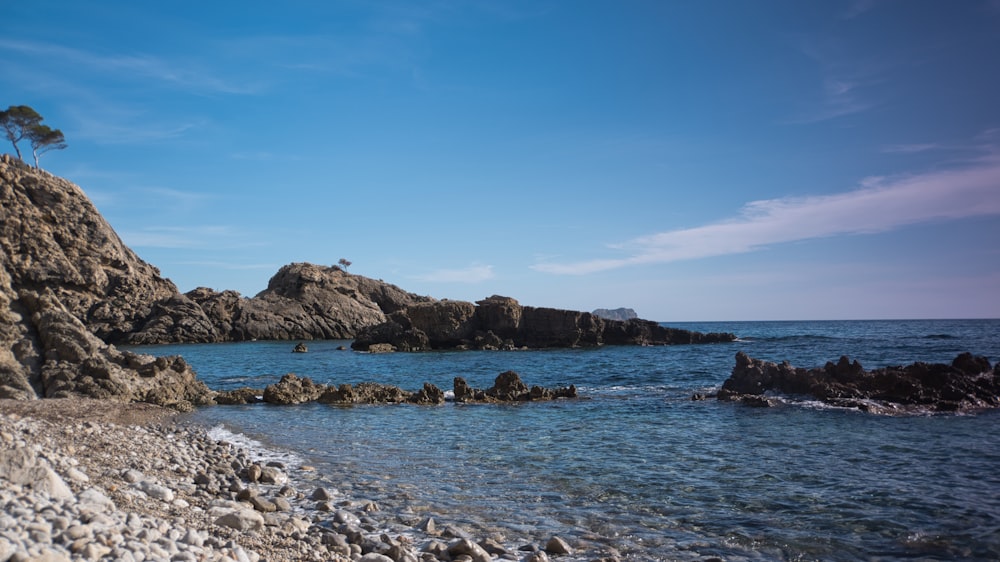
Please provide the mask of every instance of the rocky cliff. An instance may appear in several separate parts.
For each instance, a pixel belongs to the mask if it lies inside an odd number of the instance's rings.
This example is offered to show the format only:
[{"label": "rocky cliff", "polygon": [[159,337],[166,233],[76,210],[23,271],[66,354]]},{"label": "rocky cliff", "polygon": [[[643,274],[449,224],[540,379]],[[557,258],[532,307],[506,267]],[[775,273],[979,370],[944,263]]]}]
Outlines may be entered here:
[{"label": "rocky cliff", "polygon": [[233,292],[199,288],[181,295],[174,284],[125,245],[78,186],[5,155],[0,162],[0,202],[3,214],[0,226],[0,257],[14,295],[20,291],[50,290],[55,300],[103,342],[115,344],[150,344],[184,342],[202,343],[259,339],[317,339],[352,338],[359,329],[384,322],[389,314],[416,303],[434,300],[408,293],[393,285],[329,267],[300,263],[283,266],[271,279],[267,289],[250,299]]},{"label": "rocky cliff", "polygon": [[211,400],[210,393],[181,358],[156,359],[118,351],[101,340],[129,331],[149,315],[156,301],[176,294],[176,288],[126,247],[78,187],[3,154],[0,158],[0,398],[22,399],[81,396],[147,402],[185,408]]},{"label": "rocky cliff", "polygon": [[728,342],[735,340],[735,335],[727,333],[702,333],[664,327],[655,322],[638,319],[622,321],[604,319],[591,313],[520,305],[515,299],[496,295],[474,303],[459,301],[446,301],[418,303],[389,315],[387,322],[361,330],[352,345],[354,349],[363,351],[393,349],[403,351],[418,351],[434,349],[500,349],[566,347],[587,347],[605,345],[659,345]]}]

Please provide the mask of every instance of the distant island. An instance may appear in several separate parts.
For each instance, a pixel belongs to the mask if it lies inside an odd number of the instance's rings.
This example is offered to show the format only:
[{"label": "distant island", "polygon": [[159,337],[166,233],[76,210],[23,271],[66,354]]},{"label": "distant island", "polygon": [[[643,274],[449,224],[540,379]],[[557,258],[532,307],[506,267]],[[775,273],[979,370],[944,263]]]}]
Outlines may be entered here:
[{"label": "distant island", "polygon": [[637,314],[632,308],[625,308],[620,308],[612,309],[598,308],[592,312],[593,315],[601,318],[609,320],[626,321],[639,318]]}]

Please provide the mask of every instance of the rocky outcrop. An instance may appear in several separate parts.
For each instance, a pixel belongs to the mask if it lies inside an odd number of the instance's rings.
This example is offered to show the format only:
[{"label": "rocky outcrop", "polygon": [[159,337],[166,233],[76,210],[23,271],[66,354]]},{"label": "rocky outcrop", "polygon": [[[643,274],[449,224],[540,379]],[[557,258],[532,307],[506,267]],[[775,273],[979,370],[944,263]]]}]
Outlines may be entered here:
[{"label": "rocky outcrop", "polygon": [[[178,297],[176,287],[126,247],[77,186],[4,155],[0,157],[0,398],[28,399],[82,396],[126,402],[147,402],[183,409],[211,402],[212,394],[180,357],[154,358],[120,351],[104,342],[131,331],[152,313],[158,302]],[[196,315],[184,325],[195,331],[205,329]]]},{"label": "rocky outcrop", "polygon": [[43,289],[51,291],[57,301],[103,342],[114,344],[202,343],[262,339],[273,340],[350,339],[362,328],[386,322],[388,314],[431,299],[408,293],[391,284],[348,273],[337,266],[327,267],[300,262],[284,266],[272,277],[266,289],[252,298],[244,298],[234,291],[216,291],[202,287],[181,295],[174,284],[125,245],[78,186],[3,154],[0,161],[0,258],[10,282],[9,301],[16,304],[19,292],[37,293]]},{"label": "rocky outcrop", "polygon": [[401,351],[420,351],[434,349],[502,349],[599,346],[604,345],[658,345],[727,342],[735,340],[734,334],[707,334],[665,327],[651,321],[636,319],[625,321],[607,320],[590,313],[555,309],[522,306],[512,298],[495,295],[474,304],[460,301],[425,302],[410,306],[391,315],[386,322],[361,330],[352,345],[355,350],[368,351],[375,345],[390,345]]},{"label": "rocky outcrop", "polygon": [[824,367],[809,369],[792,367],[787,361],[780,364],[751,358],[740,351],[736,356],[736,366],[718,394],[720,400],[739,401],[763,407],[773,403],[764,393],[778,393],[794,396],[802,396],[836,406],[856,408],[866,411],[889,414],[913,412],[953,412],[1000,406],[1000,364],[993,369],[987,359],[966,353],[960,355],[950,364],[932,364],[920,362],[905,366],[896,366],[866,371],[859,363],[844,356],[837,362],[828,362]]},{"label": "rocky outcrop", "polygon": [[[224,341],[350,339],[361,329],[385,322],[388,314],[415,304],[434,300],[406,292],[394,285],[347,273],[337,266],[328,267],[305,263],[294,263],[282,267],[270,280],[267,289],[252,298],[244,298],[234,291],[219,292],[206,288],[197,288],[154,310],[154,315],[134,332],[123,338],[129,343],[159,343],[201,341],[219,342]],[[196,333],[184,324],[185,320],[202,315],[213,329],[211,333]],[[199,310],[189,310],[187,303],[194,305]]]},{"label": "rocky outcrop", "polygon": [[[316,402],[333,405],[386,404],[411,404],[432,405],[443,404],[446,400],[445,392],[431,383],[425,383],[419,391],[411,392],[392,385],[369,382],[355,384],[325,385],[314,383],[310,378],[301,378],[289,372],[279,382],[262,389],[243,388],[217,393],[215,398],[217,404],[249,404],[261,402],[280,405],[289,405]],[[525,385],[516,372],[508,371],[497,376],[493,387],[483,390],[470,387],[463,377],[455,377],[453,385],[454,401],[464,403],[498,403],[551,400],[562,398],[574,398],[578,396],[575,386],[552,388]]]},{"label": "rocky outcrop", "polygon": [[593,311],[592,314],[601,318],[608,320],[626,321],[639,318],[637,314],[632,308],[624,308],[608,309],[600,308]]},{"label": "rocky outcrop", "polygon": [[494,386],[485,390],[481,390],[470,387],[463,377],[455,377],[453,384],[455,402],[466,403],[473,402],[492,403],[534,401],[544,401],[562,398],[574,398],[578,396],[575,385],[552,389],[536,386],[528,387],[513,370],[502,373],[495,379]]},{"label": "rocky outcrop", "polygon": [[304,403],[316,400],[326,389],[325,385],[317,384],[307,377],[300,378],[292,372],[283,376],[278,383],[267,386],[263,392],[263,401],[270,403],[287,405]]}]

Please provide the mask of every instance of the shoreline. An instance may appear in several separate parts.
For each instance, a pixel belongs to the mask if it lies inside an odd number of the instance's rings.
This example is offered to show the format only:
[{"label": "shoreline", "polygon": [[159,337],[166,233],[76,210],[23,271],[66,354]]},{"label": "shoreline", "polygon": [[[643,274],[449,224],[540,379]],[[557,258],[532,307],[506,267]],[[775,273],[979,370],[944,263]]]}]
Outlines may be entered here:
[{"label": "shoreline", "polygon": [[28,401],[0,400],[0,502],[4,507],[0,536],[0,560],[93,560],[104,557],[122,560],[272,560],[396,562],[450,560],[543,562],[547,560],[617,560],[617,554],[578,551],[556,536],[545,544],[503,545],[503,537],[472,537],[462,529],[437,523],[432,517],[381,511],[375,502],[345,496],[335,488],[337,479],[350,481],[350,475],[322,475],[309,465],[264,460],[281,454],[262,444],[262,450],[247,449],[212,437],[210,428],[187,422],[174,410],[141,403],[128,404],[86,399],[49,399]]}]

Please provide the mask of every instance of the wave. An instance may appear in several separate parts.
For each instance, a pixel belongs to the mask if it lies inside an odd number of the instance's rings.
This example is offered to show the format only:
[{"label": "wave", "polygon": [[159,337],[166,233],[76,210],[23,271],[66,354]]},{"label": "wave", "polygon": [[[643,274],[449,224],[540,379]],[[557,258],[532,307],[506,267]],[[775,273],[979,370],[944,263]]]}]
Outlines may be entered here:
[{"label": "wave", "polygon": [[769,336],[743,336],[736,341],[747,342],[790,342],[799,341],[803,342],[816,341],[835,341],[843,339],[838,337],[822,335],[808,334],[801,334],[797,335]]},{"label": "wave", "polygon": [[930,334],[922,337],[922,339],[935,340],[946,340],[959,339],[959,337],[948,334]]},{"label": "wave", "polygon": [[244,434],[232,431],[220,424],[209,428],[206,432],[209,437],[217,441],[229,443],[235,447],[245,449],[253,459],[263,462],[278,461],[290,466],[299,466],[304,462],[301,456],[288,451],[280,451],[269,447],[263,443]]}]

